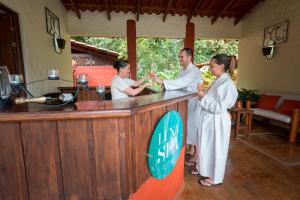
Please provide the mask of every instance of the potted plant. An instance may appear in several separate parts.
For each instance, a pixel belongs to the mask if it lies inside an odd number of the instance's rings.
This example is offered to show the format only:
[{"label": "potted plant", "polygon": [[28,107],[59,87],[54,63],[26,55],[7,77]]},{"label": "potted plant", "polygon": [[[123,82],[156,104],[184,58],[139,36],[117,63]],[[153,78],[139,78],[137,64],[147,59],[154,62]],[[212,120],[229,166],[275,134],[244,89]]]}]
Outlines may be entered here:
[{"label": "potted plant", "polygon": [[[242,105],[246,105],[246,103],[252,103],[252,104],[257,102],[258,101],[260,97],[259,92],[258,90],[254,90],[242,88],[243,89],[238,89],[238,98],[237,103],[239,100]],[[248,105],[247,104],[246,108],[250,108],[252,106]]]}]

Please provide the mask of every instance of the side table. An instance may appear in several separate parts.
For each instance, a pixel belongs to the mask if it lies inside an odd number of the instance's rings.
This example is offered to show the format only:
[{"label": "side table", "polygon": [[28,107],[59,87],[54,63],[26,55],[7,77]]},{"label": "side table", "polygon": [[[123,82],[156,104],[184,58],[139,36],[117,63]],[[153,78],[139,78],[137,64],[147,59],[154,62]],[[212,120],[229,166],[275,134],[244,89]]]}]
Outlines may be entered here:
[{"label": "side table", "polygon": [[[240,130],[246,130],[246,133],[248,137],[251,132],[252,124],[252,117],[253,111],[249,109],[239,108],[233,108],[229,110],[234,118],[235,116],[236,121],[234,125],[235,133],[235,137],[237,137],[239,133]],[[245,121],[243,122],[241,122],[241,118],[244,117]]]}]

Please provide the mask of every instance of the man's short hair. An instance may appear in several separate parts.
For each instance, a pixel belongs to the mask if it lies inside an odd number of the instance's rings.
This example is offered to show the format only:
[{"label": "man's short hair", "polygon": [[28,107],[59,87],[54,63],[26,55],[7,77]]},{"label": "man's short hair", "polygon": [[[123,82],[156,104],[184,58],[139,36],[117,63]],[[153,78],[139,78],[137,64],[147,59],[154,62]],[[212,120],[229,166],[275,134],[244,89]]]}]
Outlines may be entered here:
[{"label": "man's short hair", "polygon": [[185,51],[187,56],[192,56],[193,54],[193,50],[190,48],[183,48],[183,50],[182,48],[180,52]]}]

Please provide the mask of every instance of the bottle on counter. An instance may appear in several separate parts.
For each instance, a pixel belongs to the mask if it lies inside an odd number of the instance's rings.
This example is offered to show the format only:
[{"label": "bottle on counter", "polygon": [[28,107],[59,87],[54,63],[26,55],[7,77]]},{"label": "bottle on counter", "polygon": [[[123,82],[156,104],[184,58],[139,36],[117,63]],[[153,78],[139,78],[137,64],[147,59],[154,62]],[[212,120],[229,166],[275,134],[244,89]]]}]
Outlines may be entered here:
[{"label": "bottle on counter", "polygon": [[42,96],[38,97],[24,98],[26,97],[16,98],[15,100],[15,104],[33,103],[37,103],[51,105],[57,105],[62,104],[68,102],[73,102],[73,94],[71,93],[64,93],[54,96]]}]

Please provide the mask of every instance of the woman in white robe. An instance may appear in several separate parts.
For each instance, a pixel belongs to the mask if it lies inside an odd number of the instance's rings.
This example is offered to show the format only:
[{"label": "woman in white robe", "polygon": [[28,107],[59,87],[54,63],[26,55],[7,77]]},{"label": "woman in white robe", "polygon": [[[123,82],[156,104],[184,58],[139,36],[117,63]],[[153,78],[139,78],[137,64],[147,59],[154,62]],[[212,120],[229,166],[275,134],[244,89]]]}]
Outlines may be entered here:
[{"label": "woman in white robe", "polygon": [[224,54],[218,54],[211,59],[210,64],[210,70],[217,78],[213,85],[208,89],[206,93],[203,91],[203,87],[200,85],[198,89],[199,97],[199,105],[201,108],[199,118],[199,126],[198,130],[199,142],[199,153],[197,165],[197,169],[201,176],[209,178],[200,181],[200,184],[206,186],[211,186],[222,183],[224,178],[225,169],[228,152],[231,127],[231,118],[228,109],[234,106],[238,96],[237,88],[232,80],[231,81],[230,75],[236,67],[235,57],[229,57]]}]

